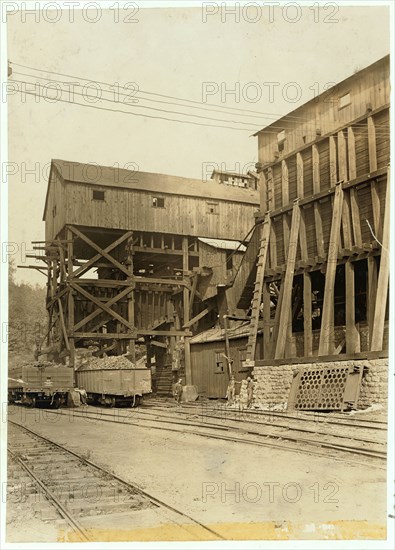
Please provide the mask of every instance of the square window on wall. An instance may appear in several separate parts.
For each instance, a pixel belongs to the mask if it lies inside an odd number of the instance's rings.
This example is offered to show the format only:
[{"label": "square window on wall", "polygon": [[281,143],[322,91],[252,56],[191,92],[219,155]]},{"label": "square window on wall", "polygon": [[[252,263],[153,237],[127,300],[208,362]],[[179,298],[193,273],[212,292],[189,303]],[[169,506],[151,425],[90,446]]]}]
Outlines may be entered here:
[{"label": "square window on wall", "polygon": [[338,108],[341,109],[351,104],[351,99],[350,92],[346,93],[348,94],[345,94],[339,98],[339,103]]},{"label": "square window on wall", "polygon": [[217,374],[220,374],[224,372],[224,359],[223,352],[221,351],[216,351],[215,354],[215,371],[213,371]]},{"label": "square window on wall", "polygon": [[162,197],[152,197],[152,206],[156,208],[164,208],[165,206],[165,199]]},{"label": "square window on wall", "polygon": [[93,190],[92,194],[92,198],[93,200],[104,201],[105,199],[105,191]]},{"label": "square window on wall", "polygon": [[218,203],[207,203],[208,210],[207,210],[209,214],[219,214],[219,207]]}]

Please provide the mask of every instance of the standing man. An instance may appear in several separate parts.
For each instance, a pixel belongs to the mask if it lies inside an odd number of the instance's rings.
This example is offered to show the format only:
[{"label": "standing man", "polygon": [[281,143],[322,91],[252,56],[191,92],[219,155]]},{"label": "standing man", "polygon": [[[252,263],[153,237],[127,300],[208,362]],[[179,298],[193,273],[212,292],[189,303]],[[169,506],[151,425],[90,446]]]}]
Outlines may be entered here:
[{"label": "standing man", "polygon": [[182,378],[180,378],[174,387],[173,395],[178,404],[180,404],[183,391],[182,382]]}]

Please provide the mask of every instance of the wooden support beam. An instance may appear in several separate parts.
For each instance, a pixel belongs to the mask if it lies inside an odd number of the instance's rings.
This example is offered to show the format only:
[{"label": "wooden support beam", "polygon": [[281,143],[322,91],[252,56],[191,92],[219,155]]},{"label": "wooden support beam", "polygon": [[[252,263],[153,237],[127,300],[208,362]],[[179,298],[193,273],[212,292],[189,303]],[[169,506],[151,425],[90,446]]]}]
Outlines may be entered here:
[{"label": "wooden support beam", "polygon": [[[186,384],[191,386],[192,382],[191,357],[190,354],[190,345],[189,338],[185,336],[184,341],[184,351],[185,373]],[[186,324],[190,319],[190,298],[189,289],[184,285],[183,294],[183,323]],[[182,241],[183,259],[183,269],[185,284],[189,280],[184,276],[189,270],[188,241],[188,237],[184,236]]]},{"label": "wooden support beam", "polygon": [[378,277],[378,273],[377,262],[375,256],[369,255],[367,259],[368,270],[367,275],[367,318],[369,330],[369,351],[371,348],[372,337],[373,331],[373,327],[375,311],[377,289]]},{"label": "wooden support beam", "polygon": [[138,337],[139,336],[169,336],[188,337],[192,336],[192,332],[185,330],[158,330],[142,329],[138,328],[136,332]]},{"label": "wooden support beam", "polygon": [[134,277],[134,281],[136,285],[145,283],[154,284],[168,285],[177,286],[183,286],[191,288],[189,282],[187,278],[183,279],[171,279],[151,277],[136,276]]},{"label": "wooden support beam", "polygon": [[111,316],[111,318],[116,319],[122,323],[125,326],[133,333],[135,327],[131,323],[109,307],[83,288],[79,285],[75,283],[71,283],[71,287],[90,301],[97,305],[98,307]]},{"label": "wooden support beam", "polygon": [[[358,200],[356,195],[357,191],[352,187],[349,192],[349,196],[351,208],[352,224],[354,239],[355,246],[362,246],[362,241],[359,210]],[[355,137],[353,128],[351,125],[348,129],[348,155],[349,177],[350,180],[354,180],[357,176],[356,150],[355,147]]]},{"label": "wooden support beam", "polygon": [[[177,249],[169,248],[161,249],[163,248],[153,248],[145,246],[134,246],[134,251],[135,253],[160,254],[166,256],[171,256],[173,255],[182,256],[183,252]],[[199,253],[195,251],[189,251],[189,256],[198,257]]]},{"label": "wooden support beam", "polygon": [[59,318],[63,337],[66,348],[69,352],[70,348],[70,347],[66,328],[62,304],[60,299],[57,300],[59,311]]},{"label": "wooden support beam", "polygon": [[[84,326],[95,318],[99,315],[103,313],[102,308],[98,308],[81,320],[75,325],[74,330],[78,330]],[[110,307],[126,296],[130,293],[130,288],[126,287],[119,293],[115,295],[106,302],[106,307]]]},{"label": "wooden support beam", "polygon": [[360,353],[360,335],[355,323],[355,274],[354,270],[355,264],[349,261],[347,261],[345,265],[345,289],[346,311],[346,354]]},{"label": "wooden support beam", "polygon": [[377,170],[377,156],[376,139],[376,135],[375,124],[371,115],[367,119],[368,139],[369,161],[369,172],[373,172]]},{"label": "wooden support beam", "polygon": [[289,336],[289,322],[293,323],[290,319],[292,291],[297,249],[299,228],[300,224],[300,208],[297,200],[295,200],[293,210],[292,221],[287,259],[286,269],[283,286],[284,287],[279,322],[279,328],[275,351],[275,359],[284,357],[287,335]]},{"label": "wooden support beam", "polygon": [[343,191],[340,183],[336,186],[333,210],[330,237],[325,278],[325,285],[323,307],[318,356],[328,355],[332,352],[333,344],[333,333],[334,329],[333,325],[334,309],[334,291],[336,272],[338,254],[340,235],[340,229],[343,200]]},{"label": "wooden support beam", "polygon": [[193,314],[193,306],[197,288],[198,279],[198,275],[196,272],[194,275],[191,292],[189,302],[189,317],[190,319]]},{"label": "wooden support beam", "polygon": [[[128,278],[129,287],[130,291],[127,296],[128,300],[127,308],[128,312],[128,320],[131,326],[135,327],[135,303],[134,288],[135,288],[133,271],[134,273],[133,254],[133,232],[127,239],[126,251],[127,255],[126,262],[126,266],[129,273]],[[128,343],[128,348],[131,361],[135,363],[136,359],[135,346],[135,339],[131,338]]]},{"label": "wooden support beam", "polygon": [[264,170],[259,171],[259,182],[260,204],[260,208],[261,212],[265,212],[269,209],[268,206],[268,190],[267,181]]},{"label": "wooden support beam", "polygon": [[267,173],[267,210],[274,210],[275,206],[274,197],[274,182],[272,168],[268,168]]},{"label": "wooden support beam", "polygon": [[[74,332],[75,315],[75,311],[74,296],[73,291],[66,282],[67,286],[66,287],[68,291],[67,300],[68,334],[71,338],[69,341],[70,354],[69,361],[70,366],[73,367],[75,366],[75,343],[72,337]],[[74,241],[73,234],[68,227],[66,231],[67,245],[67,268],[66,281],[72,276],[73,270]]]},{"label": "wooden support beam", "polygon": [[337,135],[338,143],[338,158],[339,180],[344,182],[348,181],[347,160],[347,148],[344,133],[343,131],[339,131]]},{"label": "wooden support beam", "polygon": [[348,152],[348,161],[349,179],[352,180],[356,178],[357,176],[356,152],[355,145],[355,137],[353,127],[349,126],[347,130]]},{"label": "wooden support beam", "polygon": [[384,210],[383,228],[382,245],[380,263],[378,278],[376,300],[373,326],[373,330],[371,346],[371,351],[381,351],[383,348],[383,343],[385,320],[385,315],[386,311],[389,281],[389,267],[390,253],[389,251],[390,237],[390,171],[388,167],[386,190],[386,196]]},{"label": "wooden support beam", "polygon": [[361,224],[359,207],[358,200],[357,190],[353,188],[349,189],[350,196],[350,200],[352,221],[353,233],[355,246],[361,249],[362,245],[362,239]]},{"label": "wooden support beam", "polygon": [[335,186],[338,180],[337,173],[337,153],[336,142],[334,136],[330,136],[329,139],[329,145],[330,179],[330,186],[333,187]]},{"label": "wooden support beam", "polygon": [[[323,257],[324,255],[324,244],[323,229],[321,213],[320,205],[318,201],[313,203],[314,212],[315,226],[317,249],[318,256]],[[316,194],[320,192],[320,184],[319,155],[317,147],[313,144],[312,149],[313,179],[313,194]]]},{"label": "wooden support beam", "polygon": [[[374,173],[377,169],[377,156],[376,133],[374,120],[372,116],[367,117],[368,140],[369,160],[369,171]],[[370,184],[371,191],[373,218],[374,230],[377,238],[381,241],[382,235],[380,220],[380,200],[377,189],[377,184],[375,180],[372,180]]]},{"label": "wooden support beam", "polygon": [[165,343],[159,341],[151,340],[149,343],[154,346],[157,347],[165,349],[169,348],[167,347],[169,346]]},{"label": "wooden support beam", "polygon": [[129,340],[136,335],[133,333],[109,333],[87,332],[74,332],[74,340],[84,339],[101,340]]},{"label": "wooden support beam", "polygon": [[348,194],[344,194],[343,202],[342,215],[343,244],[343,248],[348,249],[346,250],[351,250],[353,245],[352,238],[352,233],[353,231],[351,221],[351,210],[350,205],[349,198]]},{"label": "wooden support beam", "polygon": [[264,282],[262,290],[263,316],[263,358],[268,359],[270,355],[271,329],[271,300],[269,288],[268,284]]},{"label": "wooden support beam", "polygon": [[129,231],[127,232],[114,242],[112,243],[104,249],[102,249],[79,231],[78,229],[72,226],[68,226],[71,231],[82,240],[91,247],[99,253],[85,263],[75,271],[73,273],[73,277],[79,277],[89,269],[94,266],[97,261],[102,257],[106,257],[113,266],[118,268],[128,276],[128,272],[127,269],[110,255],[109,252],[114,249],[126,240],[130,236],[131,232]]},{"label": "wooden support beam", "polygon": [[[281,176],[282,202],[282,206],[285,206],[289,204],[289,186],[288,167],[287,162],[283,160],[281,164]],[[282,216],[283,230],[283,239],[285,256],[289,246],[290,231],[289,222],[289,218],[287,214]]]},{"label": "wooden support beam", "polygon": [[307,357],[311,356],[313,347],[312,345],[313,341],[312,334],[312,290],[311,275],[308,273],[303,273],[303,307],[304,329],[304,356]]},{"label": "wooden support beam", "polygon": [[198,314],[191,319],[186,323],[183,324],[183,328],[188,328],[192,326],[207,315],[210,312],[214,309],[214,306],[210,305]]},{"label": "wooden support beam", "polygon": [[[305,210],[301,209],[299,240],[302,261],[306,261],[308,257],[307,239],[306,235],[305,216]],[[304,173],[303,160],[302,156],[299,152],[296,156],[296,163],[297,185],[297,197],[301,200],[304,196]]]}]

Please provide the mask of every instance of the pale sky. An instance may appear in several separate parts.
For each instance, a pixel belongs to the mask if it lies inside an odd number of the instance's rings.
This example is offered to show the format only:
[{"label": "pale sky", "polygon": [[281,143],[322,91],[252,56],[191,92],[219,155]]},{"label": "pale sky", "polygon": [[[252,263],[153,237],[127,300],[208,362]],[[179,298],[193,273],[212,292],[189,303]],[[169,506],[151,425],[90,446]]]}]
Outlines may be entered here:
[{"label": "pale sky", "polygon": [[[21,12],[9,17],[8,32],[8,59],[15,63],[96,81],[124,84],[135,81],[139,89],[201,102],[203,83],[209,82],[223,90],[239,87],[247,92],[261,91],[261,99],[256,102],[241,95],[239,103],[229,94],[222,98],[219,92],[207,98],[207,104],[224,106],[283,115],[312,98],[314,88],[322,91],[326,83],[338,82],[389,53],[389,8],[377,5],[348,7],[337,1],[339,8],[335,14],[321,10],[318,14],[307,7],[303,8],[299,21],[288,22],[279,8],[273,10],[271,23],[268,10],[263,9],[257,23],[247,21],[240,13],[240,22],[234,22],[234,16],[209,15],[203,23],[201,8],[140,9],[136,16],[138,23],[125,23],[122,19],[131,12],[120,12],[120,22],[114,23],[116,12],[103,10],[97,23],[88,23],[77,10],[74,22],[69,22],[70,12],[64,12],[57,23],[49,23],[41,16],[38,23],[29,14],[23,22]],[[194,110],[182,111],[222,119],[249,122],[242,131],[191,125],[108,112],[71,104],[41,100],[15,93],[9,97],[9,161],[17,164],[18,173],[9,178],[9,239],[21,247],[21,243],[44,239],[43,211],[47,181],[44,167],[54,158],[106,165],[133,163],[143,171],[164,173],[201,179],[207,163],[216,163],[224,169],[233,170],[257,161],[257,138],[251,137],[252,132],[274,121],[267,115],[246,116],[240,113],[225,117],[219,113]],[[95,105],[175,118],[174,115],[98,101]],[[19,270],[18,280],[45,283],[44,277],[32,271]],[[300,93],[300,101],[293,103],[284,99],[282,91],[292,93],[289,82],[295,82]],[[176,106],[139,101],[138,104],[175,111]],[[14,72],[36,73],[13,65],[12,80],[27,80]],[[33,169],[36,162],[40,164],[40,175],[24,174],[24,168]],[[269,82],[277,82],[273,102],[269,96]],[[178,117],[210,124],[209,120]],[[296,18],[297,14],[289,10],[288,19]],[[78,80],[48,75],[57,80]],[[258,17],[250,11],[246,18]],[[28,81],[41,82],[31,76]]]}]

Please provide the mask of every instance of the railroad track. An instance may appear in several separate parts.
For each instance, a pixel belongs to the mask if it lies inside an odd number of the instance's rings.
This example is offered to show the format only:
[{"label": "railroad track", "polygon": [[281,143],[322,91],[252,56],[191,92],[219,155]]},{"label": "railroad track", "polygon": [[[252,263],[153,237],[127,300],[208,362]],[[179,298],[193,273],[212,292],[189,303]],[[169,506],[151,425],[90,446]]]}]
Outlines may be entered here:
[{"label": "railroad track", "polygon": [[[328,457],[327,450],[331,451],[331,459],[381,469],[385,468],[386,453],[385,442],[379,444],[373,440],[358,439],[360,445],[348,444],[338,441],[333,434],[326,434],[320,439],[315,435],[314,439],[308,439],[299,435],[298,430],[292,428],[270,429],[262,430],[249,426],[241,426],[221,425],[217,423],[211,423],[180,419],[152,413],[148,418],[146,412],[135,409],[123,415],[120,409],[108,411],[89,407],[84,410],[74,410],[70,411],[58,410],[49,410],[45,412],[51,415],[69,415],[100,422],[110,422],[178,433],[186,433],[206,438],[216,439],[265,447],[319,456]],[[356,456],[364,461],[355,460]],[[372,441],[376,446],[372,448]],[[328,440],[331,436],[333,440]]]},{"label": "railroad track", "polygon": [[158,525],[172,525],[178,533],[177,540],[225,540],[223,536],[185,513],[180,511],[88,459],[16,422],[9,419],[8,452],[10,457],[9,466],[9,487],[13,487],[11,480],[23,480],[28,505],[34,504],[35,512],[41,514],[43,520],[49,519],[57,523],[59,532],[66,541],[72,532],[72,541],[97,542],[95,523],[103,530],[103,525],[127,525],[129,530],[132,524],[138,530],[139,512],[149,513],[152,520]]},{"label": "railroad track", "polygon": [[[314,425],[311,427],[303,427],[299,425],[297,417],[284,417],[282,422],[275,418],[271,418],[267,421],[263,421],[256,417],[250,415],[250,420],[245,417],[244,413],[253,411],[240,411],[225,408],[217,410],[202,408],[199,415],[205,425],[209,425],[208,419],[218,420],[222,423],[250,424],[260,426],[269,426],[279,428],[283,428],[287,430],[292,429],[293,431],[337,438],[376,444],[379,438],[371,439],[366,435],[359,437],[355,435],[355,427],[360,431],[367,429],[364,425],[346,425],[349,431],[343,429],[343,433],[333,431],[338,428],[339,424],[330,422],[324,424],[330,431],[322,431],[317,428],[317,423],[310,419],[309,422]],[[181,415],[187,418],[191,418],[191,412],[195,419],[196,415],[195,411],[188,408],[186,410],[181,406],[180,408],[176,407],[167,408],[155,407],[150,407],[149,412],[144,410],[144,407],[136,410],[136,414],[150,416],[157,416],[159,410],[161,418],[172,418]],[[380,436],[385,435],[387,428],[375,428]],[[384,434],[379,433],[382,430]],[[171,414],[173,410],[175,414]]]},{"label": "railroad track", "polygon": [[[355,418],[349,414],[345,413],[339,414],[330,414],[315,412],[297,411],[293,414],[276,411],[268,411],[257,409],[244,409],[240,411],[234,408],[227,408],[223,402],[218,406],[211,405],[204,401],[190,403],[185,403],[181,404],[181,409],[188,410],[200,409],[202,411],[215,412],[240,414],[244,416],[268,417],[272,420],[277,418],[282,419],[326,425],[354,427],[387,431],[387,421],[372,419]],[[144,403],[144,407],[155,409],[172,410],[180,407],[171,400],[164,401],[153,398],[148,400]]]}]

